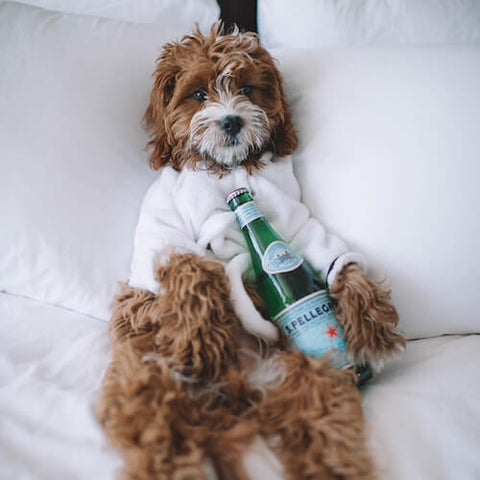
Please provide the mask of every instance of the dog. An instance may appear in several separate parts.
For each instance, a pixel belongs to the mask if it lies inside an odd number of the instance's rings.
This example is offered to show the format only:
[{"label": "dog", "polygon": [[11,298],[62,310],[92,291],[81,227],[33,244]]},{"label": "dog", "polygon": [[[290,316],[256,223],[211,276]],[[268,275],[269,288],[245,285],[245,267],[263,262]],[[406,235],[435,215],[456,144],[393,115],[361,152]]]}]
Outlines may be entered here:
[{"label": "dog", "polygon": [[349,370],[332,368],[328,358],[311,358],[293,350],[266,316],[260,299],[249,281],[250,263],[245,242],[224,199],[231,188],[247,186],[278,232],[296,247],[315,268],[326,276],[338,321],[344,329],[349,355],[354,362],[369,362],[378,370],[384,360],[405,348],[405,340],[397,330],[398,316],[388,292],[366,275],[362,256],[348,251],[344,242],[327,232],[300,201],[300,190],[293,174],[292,155],[298,144],[279,70],[254,33],[224,32],[218,23],[205,35],[198,31],[164,46],[157,63],[145,124],[152,137],[149,143],[151,168],[160,169],[160,176],[144,198],[136,234],[131,276],[116,297],[110,327],[112,358],[105,375],[96,412],[111,444],[119,449],[124,459],[123,478],[143,480],[220,478],[237,480],[250,478],[242,456],[258,438],[279,456],[285,479],[375,479],[375,465],[366,445],[366,428],[354,375]]}]

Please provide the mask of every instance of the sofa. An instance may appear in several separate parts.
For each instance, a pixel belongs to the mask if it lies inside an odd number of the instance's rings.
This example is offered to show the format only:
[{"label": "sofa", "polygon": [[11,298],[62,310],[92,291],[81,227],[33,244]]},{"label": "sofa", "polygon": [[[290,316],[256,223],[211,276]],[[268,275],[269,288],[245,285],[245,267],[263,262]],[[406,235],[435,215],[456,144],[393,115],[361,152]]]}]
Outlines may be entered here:
[{"label": "sofa", "polygon": [[[261,40],[279,62],[300,142],[294,161],[304,201],[325,226],[367,257],[369,274],[389,288],[400,315],[400,327],[408,340],[406,352],[389,362],[361,392],[369,430],[369,442],[382,480],[480,479],[480,257],[477,252],[480,240],[480,5],[468,0],[408,0],[341,2],[330,0],[259,0],[250,13]],[[0,3],[0,301],[0,478],[28,480],[115,479],[122,459],[107,444],[94,415],[96,398],[109,357],[108,322],[118,283],[128,279],[135,227],[142,196],[158,174],[148,167],[147,135],[140,125],[150,91],[155,60],[162,44],[192,30],[196,22],[204,32],[226,11],[213,0],[78,0],[28,0]],[[260,443],[254,443],[244,459],[252,479],[284,478],[278,459]]]}]

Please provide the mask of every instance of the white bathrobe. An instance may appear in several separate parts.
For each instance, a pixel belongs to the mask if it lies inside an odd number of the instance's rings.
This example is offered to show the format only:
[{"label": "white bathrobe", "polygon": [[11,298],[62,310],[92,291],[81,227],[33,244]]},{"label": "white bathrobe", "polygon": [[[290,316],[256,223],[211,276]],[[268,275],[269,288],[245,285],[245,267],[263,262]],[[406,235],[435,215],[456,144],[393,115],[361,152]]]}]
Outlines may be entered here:
[{"label": "white bathrobe", "polygon": [[264,320],[254,306],[244,289],[242,278],[253,278],[252,264],[243,235],[239,228],[234,214],[225,202],[226,195],[238,187],[246,187],[251,193],[259,209],[277,232],[289,243],[322,275],[328,275],[327,282],[331,284],[339,270],[348,263],[354,262],[364,266],[364,260],[361,255],[349,251],[345,243],[337,237],[327,232],[320,222],[311,216],[307,207],[300,202],[301,194],[298,182],[294,176],[291,157],[275,158],[268,152],[260,159],[267,165],[250,176],[244,168],[237,168],[220,178],[199,166],[197,170],[184,169],[179,172],[169,167],[164,167],[143,200],[136,232],[129,285],[136,288],[146,289],[158,294],[159,286],[155,279],[156,266],[166,263],[172,250],[177,253],[189,252],[214,258],[224,263],[231,286],[231,298],[234,308],[244,327],[248,332],[270,342],[278,340],[278,330],[271,322]]}]

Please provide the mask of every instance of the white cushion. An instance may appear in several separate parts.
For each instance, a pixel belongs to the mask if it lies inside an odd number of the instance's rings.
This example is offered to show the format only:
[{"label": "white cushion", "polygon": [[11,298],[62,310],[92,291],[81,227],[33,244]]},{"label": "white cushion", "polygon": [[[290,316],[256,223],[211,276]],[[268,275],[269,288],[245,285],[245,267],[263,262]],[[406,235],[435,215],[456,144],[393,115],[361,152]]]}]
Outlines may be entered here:
[{"label": "white cushion", "polygon": [[118,452],[108,447],[104,433],[94,413],[102,377],[109,360],[109,348],[107,324],[77,313],[12,295],[0,294],[0,376],[1,380],[0,401],[0,479],[51,480],[72,479],[81,480],[114,480],[122,462]]},{"label": "white cushion", "polygon": [[480,387],[476,379],[480,365],[480,337],[476,335],[424,339],[408,343],[406,353],[398,358],[367,386],[363,390],[363,406],[369,427],[369,440],[381,480],[449,480],[453,479],[476,480],[480,471],[480,458],[478,454],[480,447]]},{"label": "white cushion", "polygon": [[374,45],[441,44],[480,42],[480,2],[473,0],[357,0],[344,1],[324,0],[297,0],[293,3],[289,0],[258,0],[258,26],[260,37],[266,46],[273,48],[285,47],[310,48],[338,45]]},{"label": "white cushion", "polygon": [[[182,26],[166,17],[161,25],[144,25],[52,12],[16,3],[2,3],[0,7],[0,197],[0,290],[6,291],[56,304],[103,319],[109,319],[111,301],[120,280],[127,280],[135,227],[142,196],[155,175],[149,168],[145,147],[148,137],[141,127],[141,119],[148,104],[155,61],[164,42],[190,31],[197,18],[184,19]],[[215,17],[200,23],[201,28],[208,29]]]},{"label": "white cushion", "polygon": [[426,48],[404,47],[393,49],[334,49],[275,52],[280,59],[300,138],[300,145],[295,162],[305,201],[326,226],[349,243],[352,248],[366,254],[373,274],[377,280],[390,279],[394,301],[399,309],[402,327],[410,339],[449,333],[480,332],[479,294],[480,278],[480,256],[478,251],[480,235],[480,94],[480,47],[438,47]]},{"label": "white cushion", "polygon": [[215,0],[18,0],[22,3],[47,9],[77,14],[90,15],[141,23],[159,23],[168,27],[180,30],[186,28],[190,29],[193,21],[197,21],[202,25],[209,24],[214,19],[219,17],[219,6]]}]

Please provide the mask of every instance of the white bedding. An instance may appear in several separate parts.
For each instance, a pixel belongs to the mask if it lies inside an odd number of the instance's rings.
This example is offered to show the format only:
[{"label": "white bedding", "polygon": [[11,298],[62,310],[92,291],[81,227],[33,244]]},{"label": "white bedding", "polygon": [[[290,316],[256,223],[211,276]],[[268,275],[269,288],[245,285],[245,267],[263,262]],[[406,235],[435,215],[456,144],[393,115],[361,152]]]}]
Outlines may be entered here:
[{"label": "white bedding", "polygon": [[[309,37],[308,51],[278,55],[300,139],[296,158],[303,199],[325,226],[367,256],[377,279],[390,279],[395,303],[400,311],[401,325],[409,339],[480,331],[478,313],[480,202],[478,185],[480,145],[477,127],[480,123],[479,6],[478,0],[368,0],[362,12],[344,7],[362,2],[302,0],[296,7],[304,21],[291,22],[290,1],[264,1],[259,2],[259,23],[264,42],[290,48]],[[140,198],[155,175],[147,169],[146,134],[139,126],[150,92],[151,74],[161,43],[187,31],[197,20],[205,31],[218,16],[218,4],[210,0],[138,0],[26,0],[22,2],[78,11],[91,16],[56,13],[0,1],[0,72],[0,119],[0,160],[2,164],[0,215],[0,289],[63,306],[108,320],[111,298],[119,280],[126,280]],[[13,295],[0,293],[0,480],[113,480],[121,461],[117,453],[108,448],[92,409],[109,356],[107,324],[85,315]],[[364,406],[371,428],[370,439],[384,480],[480,480],[480,335],[456,335],[409,342],[407,352],[364,390]],[[281,479],[279,463],[256,441],[246,460],[253,480]],[[321,49],[333,39],[346,48]],[[315,15],[306,5],[335,15]],[[94,15],[125,19],[129,22],[101,19]],[[420,46],[427,38],[438,45]],[[146,20],[156,20],[156,25],[137,24]],[[394,48],[377,48],[385,43],[398,45]],[[369,45],[373,48],[352,48],[352,44]]]},{"label": "white bedding", "polygon": [[371,439],[385,480],[478,480],[480,476],[480,386],[479,380],[480,360],[480,335],[464,336],[447,336],[408,342],[406,354],[390,365],[386,370],[364,394],[364,410],[372,428]]},{"label": "white bedding", "polygon": [[69,311],[12,295],[0,294],[0,480],[22,480],[113,479],[115,466],[121,464],[113,451],[107,450],[102,431],[94,418],[93,407],[95,398],[108,357],[108,340],[106,323]]},{"label": "white bedding", "polygon": [[[0,294],[0,480],[77,480],[113,479],[120,460],[115,452],[108,448],[93,413],[94,402],[109,355],[106,323],[82,315],[9,294]],[[371,441],[382,470],[382,478],[389,480],[452,479],[472,480],[480,478],[480,389],[478,378],[480,367],[480,335],[443,337],[409,342],[406,355],[391,364],[364,392],[365,410],[372,428]],[[255,465],[250,466],[258,474],[252,478],[266,479],[261,458],[257,456]]]}]

